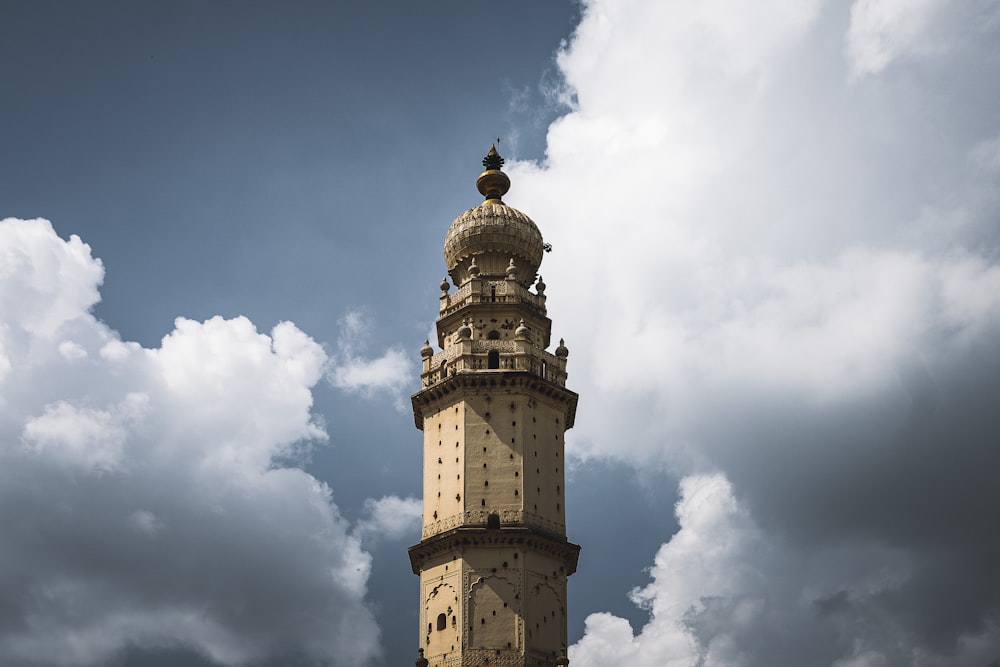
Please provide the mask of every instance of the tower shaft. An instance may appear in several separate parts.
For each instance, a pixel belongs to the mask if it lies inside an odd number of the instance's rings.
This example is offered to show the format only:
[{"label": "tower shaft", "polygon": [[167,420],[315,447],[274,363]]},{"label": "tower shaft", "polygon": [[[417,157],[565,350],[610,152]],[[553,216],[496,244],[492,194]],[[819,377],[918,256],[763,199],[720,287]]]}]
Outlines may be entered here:
[{"label": "tower shaft", "polygon": [[437,323],[438,353],[425,343],[422,353],[421,389],[412,398],[416,426],[423,431],[423,539],[409,550],[413,571],[420,576],[420,649],[428,667],[482,666],[543,667],[567,664],[567,577],[575,571],[580,547],[567,541],[565,525],[565,467],[564,434],[575,419],[577,395],[565,387],[568,350],[561,343],[554,354],[547,352],[551,323],[546,315],[544,285],[540,278],[531,290],[541,257],[542,239],[531,219],[500,201],[507,182],[487,169],[479,178],[488,200],[456,219],[446,239],[446,262],[458,290],[450,293],[448,281],[443,281]]}]

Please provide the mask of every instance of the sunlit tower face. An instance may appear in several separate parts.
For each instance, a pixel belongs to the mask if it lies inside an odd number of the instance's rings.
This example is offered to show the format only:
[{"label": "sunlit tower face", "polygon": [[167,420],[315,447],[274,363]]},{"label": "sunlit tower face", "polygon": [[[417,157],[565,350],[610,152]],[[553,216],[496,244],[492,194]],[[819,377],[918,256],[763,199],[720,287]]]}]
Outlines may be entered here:
[{"label": "sunlit tower face", "polygon": [[547,247],[534,221],[501,200],[511,185],[494,145],[484,160],[477,186],[485,201],[456,218],[447,233],[444,250],[449,277],[442,280],[437,329],[438,353],[427,341],[422,349],[421,389],[412,398],[416,427],[424,432],[423,539],[409,550],[413,571],[420,576],[420,667],[565,665],[567,634],[566,578],[575,571],[580,548],[566,540],[564,434],[573,425],[578,395],[565,388],[568,350],[562,342],[549,353],[551,322],[546,314],[546,286],[537,273]]}]

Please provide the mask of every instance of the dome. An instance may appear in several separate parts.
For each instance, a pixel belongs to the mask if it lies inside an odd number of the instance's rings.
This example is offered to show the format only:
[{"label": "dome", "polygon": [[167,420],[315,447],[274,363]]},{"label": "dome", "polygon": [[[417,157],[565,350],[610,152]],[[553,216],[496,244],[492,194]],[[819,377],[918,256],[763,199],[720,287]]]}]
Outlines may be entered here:
[{"label": "dome", "polygon": [[[515,260],[519,282],[532,284],[543,257],[543,242],[541,234],[534,222],[527,215],[501,202],[488,201],[467,211],[454,220],[447,233],[444,246],[444,257],[449,272],[458,285],[463,281],[474,256],[480,273],[486,275],[505,276],[511,259]],[[455,270],[460,267],[464,269],[457,274]]]},{"label": "dome", "polygon": [[447,233],[444,246],[444,258],[453,282],[459,286],[474,275],[503,278],[512,262],[516,267],[516,279],[526,287],[533,283],[543,256],[544,245],[540,231],[528,216],[504,203],[501,198],[510,186],[509,178],[501,170],[504,160],[497,152],[494,144],[482,162],[486,170],[479,175],[476,186],[486,198],[482,204],[467,211],[454,220]]}]

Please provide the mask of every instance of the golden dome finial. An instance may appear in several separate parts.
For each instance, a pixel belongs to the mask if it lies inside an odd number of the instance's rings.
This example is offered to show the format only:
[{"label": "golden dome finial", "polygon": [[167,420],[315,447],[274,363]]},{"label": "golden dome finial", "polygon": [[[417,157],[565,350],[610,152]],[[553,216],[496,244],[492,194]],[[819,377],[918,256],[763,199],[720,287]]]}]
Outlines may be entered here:
[{"label": "golden dome finial", "polygon": [[500,170],[505,162],[504,158],[497,151],[495,142],[493,143],[488,153],[483,159],[482,163],[485,169],[490,170]]},{"label": "golden dome finial", "polygon": [[482,163],[485,169],[479,176],[477,180],[477,188],[484,197],[486,202],[502,203],[501,197],[510,189],[510,180],[501,170],[504,160],[497,150],[494,142],[487,154],[483,159]]}]

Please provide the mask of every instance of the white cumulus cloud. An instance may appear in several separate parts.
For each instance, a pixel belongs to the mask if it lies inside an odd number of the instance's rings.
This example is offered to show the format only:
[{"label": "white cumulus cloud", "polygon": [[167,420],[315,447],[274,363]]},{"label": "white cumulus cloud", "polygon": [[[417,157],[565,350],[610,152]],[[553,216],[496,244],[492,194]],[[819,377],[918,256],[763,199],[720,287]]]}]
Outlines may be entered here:
[{"label": "white cumulus cloud", "polygon": [[398,540],[409,535],[419,540],[420,521],[422,514],[422,500],[418,498],[400,498],[396,496],[386,496],[378,499],[366,498],[364,505],[365,516],[356,524],[355,533],[363,541],[374,539]]},{"label": "white cumulus cloud", "polygon": [[363,665],[378,654],[378,629],[364,599],[371,560],[332,501],[331,488],[288,463],[299,449],[327,438],[312,414],[312,388],[321,377],[328,359],[322,347],[288,321],[263,334],[246,318],[195,321],[179,318],[158,349],[124,341],[88,311],[97,300],[103,268],[80,238],[60,239],[47,221],[6,219],[0,223],[0,531],[0,663],[14,665],[104,665],[126,648],[186,647],[223,665],[241,665],[290,656],[339,665]]},{"label": "white cumulus cloud", "polygon": [[336,350],[332,355],[327,370],[327,377],[334,386],[342,390],[368,396],[384,393],[392,397],[398,410],[404,411],[403,390],[411,383],[415,373],[414,366],[407,354],[399,347],[391,347],[378,357],[364,356],[369,344],[367,338],[374,325],[362,312],[351,311],[340,320],[341,329]]}]

